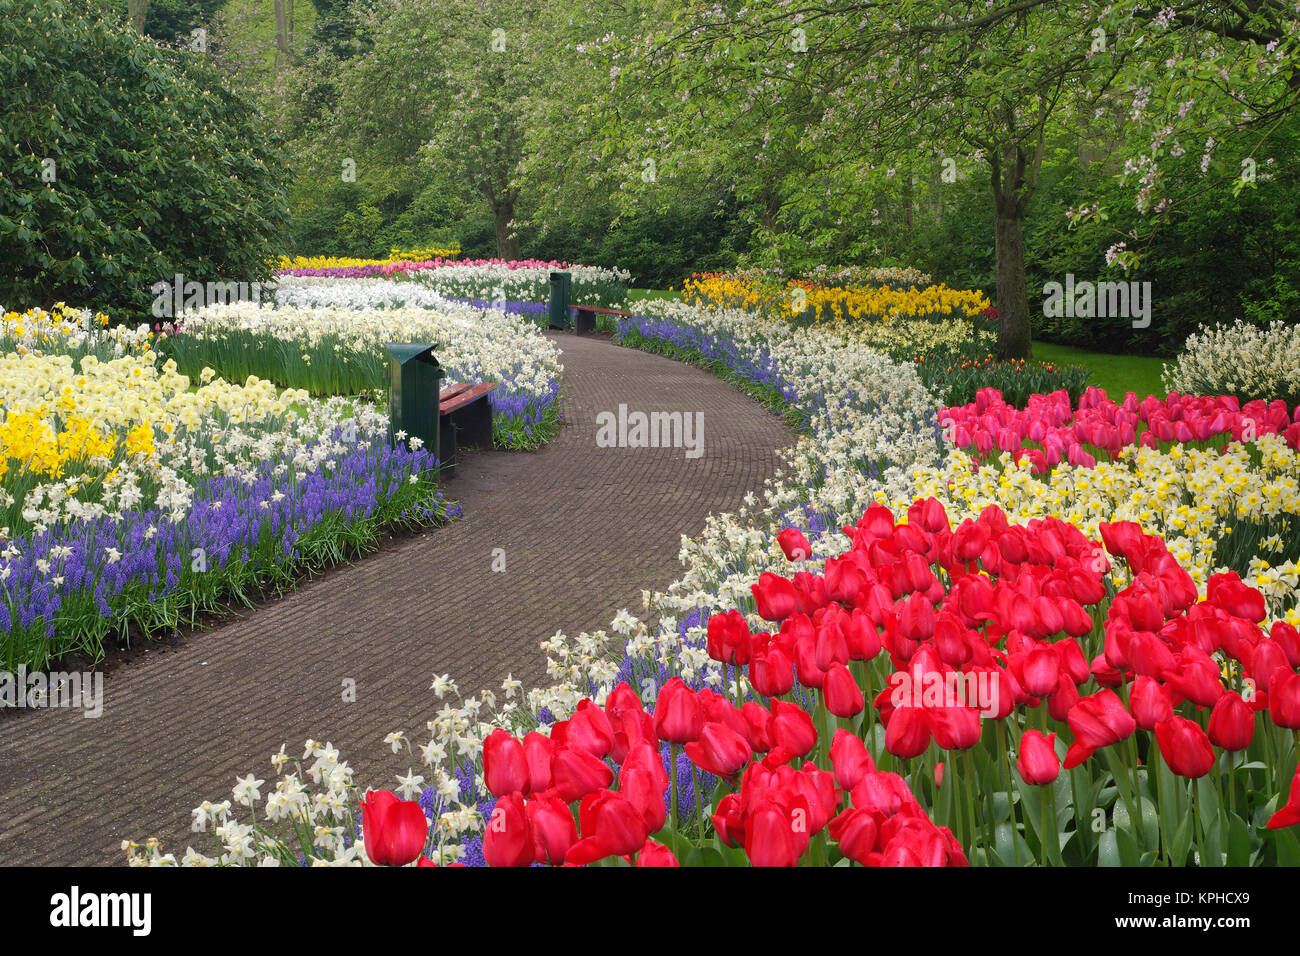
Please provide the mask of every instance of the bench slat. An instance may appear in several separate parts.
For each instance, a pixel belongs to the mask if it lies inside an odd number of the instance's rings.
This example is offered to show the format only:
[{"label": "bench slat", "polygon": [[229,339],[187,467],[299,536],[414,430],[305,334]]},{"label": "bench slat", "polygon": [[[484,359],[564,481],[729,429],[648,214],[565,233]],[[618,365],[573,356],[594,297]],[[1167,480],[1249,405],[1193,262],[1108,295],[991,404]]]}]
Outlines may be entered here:
[{"label": "bench slat", "polygon": [[599,313],[628,317],[632,317],[635,313],[601,307],[595,307],[583,305],[575,305],[570,306],[577,311],[581,311]]},{"label": "bench slat", "polygon": [[496,387],[496,383],[491,382],[480,384],[461,391],[449,399],[444,400],[440,399],[440,415],[446,415],[487,395]]}]

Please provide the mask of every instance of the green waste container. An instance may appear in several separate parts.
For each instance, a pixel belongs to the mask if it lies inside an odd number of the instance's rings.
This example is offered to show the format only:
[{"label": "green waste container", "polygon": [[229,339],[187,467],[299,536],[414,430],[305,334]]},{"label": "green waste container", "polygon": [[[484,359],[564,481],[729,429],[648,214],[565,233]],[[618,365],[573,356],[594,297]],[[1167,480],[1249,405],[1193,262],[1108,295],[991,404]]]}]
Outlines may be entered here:
[{"label": "green waste container", "polygon": [[571,274],[567,272],[550,272],[550,293],[548,317],[550,329],[568,329],[570,324],[569,310],[570,296]]},{"label": "green waste container", "polygon": [[424,448],[440,461],[439,432],[439,397],[442,382],[446,373],[433,353],[434,345],[421,343],[388,343],[385,347],[389,357],[389,442],[397,444],[396,432],[401,431],[422,440]]}]

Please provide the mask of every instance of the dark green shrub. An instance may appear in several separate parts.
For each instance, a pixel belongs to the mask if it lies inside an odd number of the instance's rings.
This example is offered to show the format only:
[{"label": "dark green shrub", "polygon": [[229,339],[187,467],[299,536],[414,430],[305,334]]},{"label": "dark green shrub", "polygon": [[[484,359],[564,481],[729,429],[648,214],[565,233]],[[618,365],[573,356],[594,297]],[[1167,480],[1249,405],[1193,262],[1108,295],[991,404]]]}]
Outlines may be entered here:
[{"label": "dark green shrub", "polygon": [[90,0],[0,0],[0,263],[0,304],[19,309],[61,301],[145,317],[154,298],[149,286],[180,274],[197,281],[260,281],[270,276],[269,262],[288,218],[283,192],[287,175],[277,140],[248,99],[230,90],[203,54],[166,48],[135,34],[126,19],[105,18]]}]

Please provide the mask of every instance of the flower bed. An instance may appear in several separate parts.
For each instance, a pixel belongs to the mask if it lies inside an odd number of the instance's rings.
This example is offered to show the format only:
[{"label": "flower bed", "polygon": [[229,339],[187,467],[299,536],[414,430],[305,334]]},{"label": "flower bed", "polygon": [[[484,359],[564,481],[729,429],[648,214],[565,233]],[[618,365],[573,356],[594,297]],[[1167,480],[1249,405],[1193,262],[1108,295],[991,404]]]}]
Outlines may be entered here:
[{"label": "flower bed", "polygon": [[1292,406],[1300,402],[1300,327],[1276,321],[1263,328],[1239,321],[1231,326],[1204,328],[1189,337],[1184,347],[1174,361],[1164,367],[1164,384],[1171,390],[1195,394],[1232,395],[1242,401],[1279,399]]},{"label": "flower bed", "polygon": [[[253,375],[317,395],[352,395],[388,387],[386,342],[433,342],[449,380],[500,383],[491,395],[496,443],[505,447],[535,447],[552,437],[558,426],[559,351],[527,317],[440,300],[437,312],[421,308],[358,308],[343,306],[269,308],[250,303],[213,306],[183,315],[179,330],[161,346],[190,375],[207,366],[234,380]],[[357,302],[346,289],[355,283],[334,279],[326,286],[335,300]]]},{"label": "flower bed", "polygon": [[349,257],[311,256],[280,257],[276,266],[278,273],[293,274],[301,271],[318,272],[325,270],[362,269],[373,267],[380,268],[400,263],[405,263],[450,260],[459,254],[459,248],[451,247],[444,248],[427,247],[409,250],[392,249],[387,257],[380,259],[370,259]]},{"label": "flower bed", "polygon": [[[1090,468],[1061,461],[1040,477],[1007,454],[978,464],[945,439],[937,402],[910,367],[831,329],[798,329],[744,312],[645,302],[646,315],[618,323],[619,341],[707,363],[774,393],[795,409],[806,430],[778,475],[737,514],[713,516],[699,538],[682,543],[683,577],[664,593],[645,594],[648,622],[621,611],[609,630],[543,642],[554,685],[520,694],[516,683],[443,707],[420,749],[398,733],[388,743],[412,757],[398,793],[419,805],[419,816],[384,798],[407,852],[393,855],[366,849],[392,843],[378,818],[358,829],[355,785],[337,753],[310,741],[303,759],[316,762],[280,779],[259,817],[330,826],[330,838],[311,846],[235,821],[230,801],[199,809],[215,827],[217,856],[188,853],[184,862],[411,862],[715,864],[984,864],[1300,864],[1300,790],[1290,729],[1300,724],[1295,565],[1279,574],[1262,559],[1298,508],[1296,455],[1276,433],[1226,447],[1127,448]],[[893,698],[902,674],[919,685],[961,679],[998,697]],[[135,862],[176,862],[151,844],[126,848]],[[445,675],[433,684],[438,697],[459,691]]]},{"label": "flower bed", "polygon": [[246,601],[261,588],[286,584],[302,571],[363,549],[386,523],[430,524],[447,517],[432,477],[435,464],[424,450],[386,446],[387,419],[372,409],[337,400],[321,404],[294,390],[278,392],[271,383],[251,377],[242,387],[217,378],[207,369],[193,381],[149,347],[148,329],[87,338],[88,313],[61,340],[45,337],[46,352],[0,355],[0,465],[3,607],[0,614],[0,668],[36,667],[75,649],[99,658],[108,639],[132,640],[174,627],[231,600]]},{"label": "flower bed", "polygon": [[406,268],[414,281],[448,298],[463,300],[545,302],[550,298],[550,275],[554,270],[570,273],[569,303],[614,308],[620,308],[626,298],[630,274],[626,270],[535,260],[514,261],[494,260],[475,260],[449,263],[415,264]]},{"label": "flower bed", "polygon": [[750,273],[729,274],[705,273],[693,275],[683,287],[682,296],[687,303],[708,308],[743,309],[801,324],[822,323],[831,325],[882,322],[902,318],[938,321],[960,318],[971,319],[990,307],[987,299],[978,291],[953,290],[943,285],[900,288],[888,284],[874,285],[828,286],[811,279],[793,279],[783,283],[770,281]]}]

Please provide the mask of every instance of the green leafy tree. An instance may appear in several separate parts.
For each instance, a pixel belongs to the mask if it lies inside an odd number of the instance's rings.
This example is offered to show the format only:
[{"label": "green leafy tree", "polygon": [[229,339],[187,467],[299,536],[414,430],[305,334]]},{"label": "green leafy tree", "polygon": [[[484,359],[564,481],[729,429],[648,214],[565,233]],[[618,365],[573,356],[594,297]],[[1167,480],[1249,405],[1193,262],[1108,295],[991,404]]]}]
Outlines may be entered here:
[{"label": "green leafy tree", "polygon": [[229,89],[202,54],[163,47],[137,35],[126,19],[104,19],[87,0],[0,0],[0,262],[0,300],[10,307],[44,306],[59,300],[144,314],[153,298],[150,287],[179,273],[200,282],[266,279],[288,218],[284,195],[287,173],[276,139],[247,100]]},{"label": "green leafy tree", "polygon": [[[643,125],[647,146],[665,141],[664,130],[692,124],[700,135],[719,137],[747,125],[746,143],[776,120],[763,106],[803,98],[822,110],[812,115],[792,113],[798,140],[817,153],[817,170],[855,168],[868,174],[868,190],[878,190],[880,167],[905,170],[933,184],[938,162],[973,171],[986,185],[991,198],[999,356],[1028,356],[1031,349],[1023,223],[1039,183],[1048,142],[1059,130],[1094,124],[1099,116],[1120,117],[1118,175],[1153,228],[1163,212],[1161,169],[1200,136],[1212,152],[1215,131],[1260,126],[1290,112],[1300,91],[1293,65],[1297,15],[1292,4],[1271,0],[1240,4],[1189,2],[1153,8],[1136,0],[965,0],[909,0],[888,4],[867,0],[791,0],[774,8],[727,0],[691,0],[632,39],[608,43],[611,68],[619,73],[613,97],[661,118]],[[825,192],[823,175],[786,179],[783,204],[806,207]],[[1130,266],[1131,251],[1115,243],[1107,262]],[[817,216],[805,213],[798,228],[816,228]]]}]

